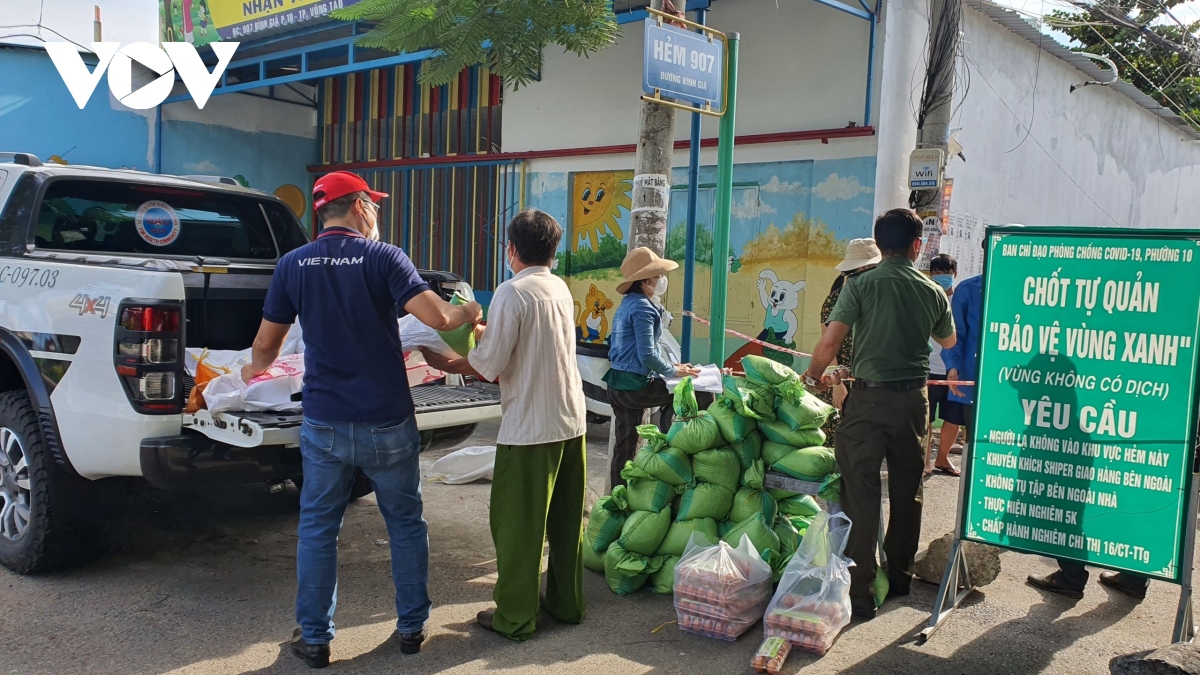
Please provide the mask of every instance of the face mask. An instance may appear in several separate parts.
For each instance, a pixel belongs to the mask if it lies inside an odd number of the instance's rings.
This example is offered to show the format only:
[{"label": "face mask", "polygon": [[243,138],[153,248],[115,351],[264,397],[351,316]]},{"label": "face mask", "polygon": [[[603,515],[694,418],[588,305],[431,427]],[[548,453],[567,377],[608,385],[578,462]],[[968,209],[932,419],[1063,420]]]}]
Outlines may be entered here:
[{"label": "face mask", "polygon": [[949,274],[936,274],[931,277],[934,282],[939,284],[943,289],[945,291],[949,291],[953,285],[953,275]]},{"label": "face mask", "polygon": [[511,274],[515,273],[512,266],[512,257],[506,253],[505,262],[505,266],[507,271]]},{"label": "face mask", "polygon": [[668,278],[664,276],[659,278],[655,285],[654,291],[654,295],[660,297],[664,295],[667,290],[668,286]]}]

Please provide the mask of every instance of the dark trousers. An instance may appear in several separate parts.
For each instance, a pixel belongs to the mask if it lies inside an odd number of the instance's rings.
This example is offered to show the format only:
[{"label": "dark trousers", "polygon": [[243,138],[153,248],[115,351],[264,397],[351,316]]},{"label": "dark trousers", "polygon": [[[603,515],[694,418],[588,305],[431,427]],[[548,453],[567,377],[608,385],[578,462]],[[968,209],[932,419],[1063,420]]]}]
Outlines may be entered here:
[{"label": "dark trousers", "polygon": [[635,428],[642,423],[643,414],[646,409],[662,409],[658,427],[665,434],[674,420],[673,394],[666,386],[665,381],[655,377],[644,389],[629,391],[608,389],[607,394],[612,409],[615,439],[610,460],[610,477],[612,486],[620,485],[624,482],[620,474],[626,462],[634,459],[639,439]]},{"label": "dark trousers", "polygon": [[[1089,572],[1085,566],[1073,561],[1058,559],[1060,569],[1056,574],[1056,579],[1062,586],[1075,591],[1084,591],[1089,577]],[[1148,578],[1120,571],[1119,575],[1121,584],[1131,588],[1147,588],[1149,584]]]},{"label": "dark trousers", "polygon": [[876,547],[880,523],[882,462],[886,457],[889,475],[890,517],[884,543],[889,580],[894,588],[907,588],[911,582],[913,564],[919,543],[923,496],[922,481],[925,459],[922,443],[928,424],[928,402],[926,389],[922,387],[905,392],[873,388],[855,390],[846,402],[836,441],[837,464],[842,476],[841,507],[853,523],[845,552],[856,563],[851,569],[851,598],[870,598],[877,570]]}]

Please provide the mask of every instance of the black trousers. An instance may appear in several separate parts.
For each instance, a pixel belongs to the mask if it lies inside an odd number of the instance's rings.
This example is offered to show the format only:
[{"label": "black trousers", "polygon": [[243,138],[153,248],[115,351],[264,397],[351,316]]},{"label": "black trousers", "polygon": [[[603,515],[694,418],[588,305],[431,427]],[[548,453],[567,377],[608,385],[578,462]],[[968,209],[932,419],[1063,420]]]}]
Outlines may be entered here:
[{"label": "black trousers", "polygon": [[[1073,561],[1057,559],[1060,569],[1056,574],[1057,579],[1062,586],[1077,591],[1083,591],[1089,578],[1089,572],[1085,566]],[[1148,578],[1125,572],[1119,572],[1120,580],[1124,585],[1133,588],[1146,588],[1149,584]]]},{"label": "black trousers", "polygon": [[612,487],[625,483],[619,474],[626,463],[634,458],[638,445],[639,438],[635,427],[641,424],[644,412],[648,409],[662,409],[658,427],[665,435],[674,420],[673,395],[661,378],[654,378],[645,388],[638,390],[626,391],[609,388],[607,392],[610,405],[613,411],[613,419],[615,440],[610,461],[610,478]]},{"label": "black trousers", "polygon": [[914,558],[919,544],[923,496],[922,479],[925,463],[923,442],[928,422],[928,402],[926,389],[922,387],[905,392],[882,389],[855,389],[847,399],[836,441],[837,464],[842,477],[841,508],[853,522],[845,552],[856,564],[850,568],[852,599],[870,598],[878,567],[876,552],[882,496],[881,467],[886,457],[889,474],[890,515],[884,542],[884,552],[888,561],[888,577],[893,587],[907,588],[911,581]]}]

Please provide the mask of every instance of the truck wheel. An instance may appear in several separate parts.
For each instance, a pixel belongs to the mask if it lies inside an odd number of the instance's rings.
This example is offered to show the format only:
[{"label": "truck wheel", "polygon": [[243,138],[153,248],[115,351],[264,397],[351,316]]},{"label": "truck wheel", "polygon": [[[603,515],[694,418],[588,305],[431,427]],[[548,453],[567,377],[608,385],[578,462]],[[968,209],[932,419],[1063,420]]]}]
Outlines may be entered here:
[{"label": "truck wheel", "polygon": [[62,563],[77,550],[78,542],[70,530],[79,524],[72,521],[74,497],[68,483],[72,481],[54,463],[43,445],[36,414],[26,392],[11,391],[0,394],[0,564],[20,574],[44,571]]},{"label": "truck wheel", "polygon": [[362,470],[358,470],[353,481],[350,494],[350,500],[355,501],[373,492],[374,487],[368,476]]}]

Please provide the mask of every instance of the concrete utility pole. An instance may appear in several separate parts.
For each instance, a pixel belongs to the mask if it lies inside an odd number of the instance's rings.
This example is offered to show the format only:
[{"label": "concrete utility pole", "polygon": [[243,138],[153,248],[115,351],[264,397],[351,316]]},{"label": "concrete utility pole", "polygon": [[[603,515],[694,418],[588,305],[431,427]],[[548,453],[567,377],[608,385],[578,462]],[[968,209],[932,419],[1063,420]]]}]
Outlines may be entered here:
[{"label": "concrete utility pole", "polygon": [[[960,37],[962,9],[961,0],[932,0],[928,65],[918,117],[918,149],[941,149],[943,154],[942,172],[948,162],[950,131],[955,82],[955,68]],[[925,221],[926,248],[931,251],[939,246],[941,233],[939,209],[942,189],[913,190],[909,203]],[[927,270],[929,256],[923,253],[921,260]]]},{"label": "concrete utility pole", "polygon": [[[665,256],[667,228],[667,212],[670,198],[672,155],[674,147],[675,123],[675,108],[643,100],[641,106],[639,133],[635,159],[629,249],[646,246],[660,256]],[[676,10],[671,0],[651,0],[650,7],[683,17],[683,13]]]}]

